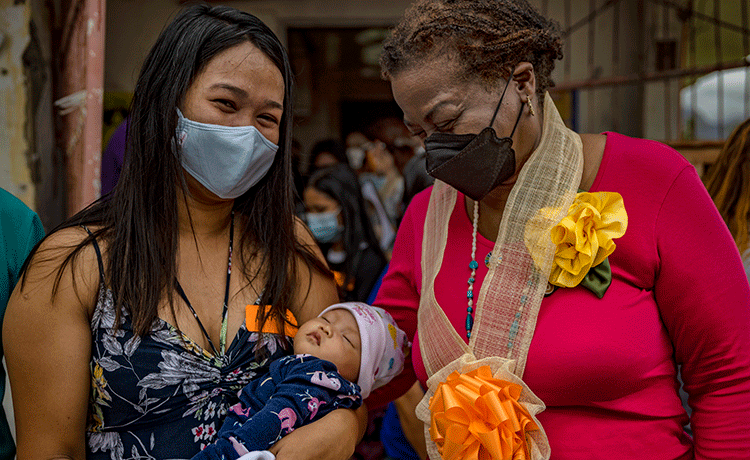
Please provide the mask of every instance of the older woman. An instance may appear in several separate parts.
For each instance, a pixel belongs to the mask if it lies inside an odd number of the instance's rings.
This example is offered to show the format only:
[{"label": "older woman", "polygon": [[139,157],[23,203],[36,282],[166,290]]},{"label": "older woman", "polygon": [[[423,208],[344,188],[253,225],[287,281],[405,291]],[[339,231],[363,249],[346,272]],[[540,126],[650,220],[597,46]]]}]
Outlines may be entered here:
[{"label": "older woman", "polygon": [[[562,56],[559,29],[522,0],[418,0],[384,45],[381,66],[411,132],[425,139],[428,172],[438,179],[435,186],[414,198],[401,224],[389,269],[374,303],[388,308],[404,330],[414,335],[413,370],[391,386],[389,398],[404,392],[417,377],[433,394],[436,386],[451,387],[450,372],[466,373],[486,360],[493,373],[517,380],[528,429],[512,439],[513,452],[558,459],[631,459],[746,458],[750,448],[750,294],[736,246],[693,167],[676,152],[662,144],[611,133],[579,135],[567,129],[546,92],[555,60]],[[436,401],[421,413],[430,426],[430,457],[490,448],[471,424],[446,432],[447,419],[459,424]],[[678,398],[678,363],[693,412],[689,419]],[[692,424],[693,439],[682,427]]]},{"label": "older woman", "polygon": [[[286,317],[304,322],[338,300],[335,283],[309,233],[294,217],[290,165],[292,77],[286,53],[275,35],[258,18],[231,8],[196,5],[183,10],[163,31],[146,59],[136,86],[129,122],[125,166],[112,195],[99,200],[52,232],[33,255],[8,305],[3,336],[15,408],[19,458],[110,458],[190,458],[214,439],[229,407],[237,402],[237,392],[275,358],[290,352],[289,338],[272,331],[283,331]],[[366,414],[341,409],[285,438],[274,447],[279,459],[318,458],[347,459],[362,434]]]}]

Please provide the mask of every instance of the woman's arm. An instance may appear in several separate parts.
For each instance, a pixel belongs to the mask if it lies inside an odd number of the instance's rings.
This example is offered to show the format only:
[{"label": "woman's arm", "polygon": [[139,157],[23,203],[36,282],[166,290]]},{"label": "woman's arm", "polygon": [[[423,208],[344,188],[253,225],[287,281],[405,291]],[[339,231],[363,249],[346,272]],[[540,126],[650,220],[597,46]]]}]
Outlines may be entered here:
[{"label": "woman's arm", "polygon": [[95,298],[99,278],[95,253],[92,247],[85,248],[74,263],[68,265],[62,273],[57,292],[53,295],[53,288],[58,269],[72,247],[82,240],[81,232],[77,229],[66,229],[52,235],[43,242],[13,293],[7,307],[3,328],[3,343],[12,392],[17,436],[17,456],[24,459],[85,459],[85,430],[91,377],[89,367],[91,340],[89,321],[89,309]]},{"label": "woman's arm", "polygon": [[283,438],[269,450],[276,455],[277,460],[294,460],[298,459],[311,460],[348,460],[354,452],[356,446],[363,437],[367,426],[367,411],[365,403],[356,410],[346,409],[337,409],[326,415],[320,420],[299,428]]},{"label": "woman's arm", "polygon": [[[336,409],[319,420],[297,429],[280,440],[271,450],[276,455],[278,460],[347,460],[352,454],[356,446],[364,435],[367,424],[367,411],[364,404],[357,410]],[[334,280],[312,269],[300,261],[298,273],[300,287],[299,291],[298,307],[294,312],[299,324],[315,317],[325,308],[339,301],[338,292]],[[312,236],[301,221],[297,220],[297,233],[300,240],[314,251],[321,261],[325,260]]]},{"label": "woman's arm", "polygon": [[692,410],[691,425],[695,438],[695,458],[746,458],[750,449],[750,316],[750,291],[734,241],[693,168],[688,165],[675,180],[661,207],[656,225],[660,267],[654,290],[663,321],[671,337],[677,362],[682,365],[682,376]]}]

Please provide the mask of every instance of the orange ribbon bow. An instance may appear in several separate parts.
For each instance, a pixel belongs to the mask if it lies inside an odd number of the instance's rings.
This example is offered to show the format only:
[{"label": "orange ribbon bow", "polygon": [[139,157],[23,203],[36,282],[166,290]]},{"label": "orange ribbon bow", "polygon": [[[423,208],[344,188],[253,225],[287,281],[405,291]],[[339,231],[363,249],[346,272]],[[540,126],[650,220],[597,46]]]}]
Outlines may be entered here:
[{"label": "orange ribbon bow", "polygon": [[431,421],[430,434],[444,460],[527,460],[530,456],[526,436],[526,432],[540,429],[525,408],[518,401],[523,388],[519,385],[494,378],[489,366],[485,365],[465,374],[453,371],[445,381],[440,383],[430,401]]}]

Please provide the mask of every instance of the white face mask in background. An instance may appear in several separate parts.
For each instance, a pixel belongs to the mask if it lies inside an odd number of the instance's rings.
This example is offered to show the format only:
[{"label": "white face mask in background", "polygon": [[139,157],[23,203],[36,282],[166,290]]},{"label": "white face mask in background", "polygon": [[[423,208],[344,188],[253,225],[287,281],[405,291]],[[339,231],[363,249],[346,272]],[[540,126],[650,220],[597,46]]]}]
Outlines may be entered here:
[{"label": "white face mask in background", "polygon": [[349,163],[352,168],[356,170],[362,167],[365,159],[366,153],[364,149],[360,147],[348,147],[346,150],[346,155],[348,159]]},{"label": "white face mask in background", "polygon": [[234,199],[245,193],[265,176],[273,163],[278,146],[267,139],[253,126],[241,126],[237,127],[199,123],[185,118],[178,108],[178,121],[176,132],[177,143],[181,150],[181,162],[184,169],[211,192],[224,199]]}]

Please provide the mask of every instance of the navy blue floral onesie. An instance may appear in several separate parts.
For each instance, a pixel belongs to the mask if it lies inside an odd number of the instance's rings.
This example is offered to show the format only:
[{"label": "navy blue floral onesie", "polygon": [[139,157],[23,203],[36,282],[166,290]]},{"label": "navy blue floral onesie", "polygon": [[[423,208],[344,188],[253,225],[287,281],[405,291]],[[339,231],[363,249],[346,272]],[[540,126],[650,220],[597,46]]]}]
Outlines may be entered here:
[{"label": "navy blue floral onesie", "polygon": [[285,356],[271,363],[267,374],[252,381],[240,393],[240,402],[229,408],[226,420],[218,433],[218,439],[193,458],[193,460],[207,460],[236,459],[249,451],[266,450],[291,431],[339,408],[358,408],[361,404],[360,390],[357,385],[341,377],[333,363],[308,355]]}]

